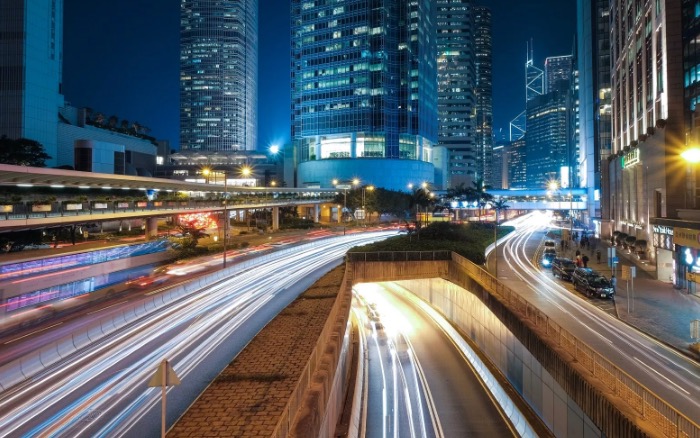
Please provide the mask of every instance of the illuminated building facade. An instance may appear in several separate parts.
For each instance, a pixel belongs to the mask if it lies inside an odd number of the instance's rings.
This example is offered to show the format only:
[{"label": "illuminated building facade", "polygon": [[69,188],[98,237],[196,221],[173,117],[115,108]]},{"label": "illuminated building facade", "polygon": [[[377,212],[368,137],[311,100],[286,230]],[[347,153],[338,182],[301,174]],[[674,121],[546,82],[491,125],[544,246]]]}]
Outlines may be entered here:
[{"label": "illuminated building facade", "polygon": [[567,175],[563,175],[562,168],[569,165],[568,153],[570,146],[569,124],[570,108],[570,100],[567,89],[556,91],[537,96],[527,102],[527,130],[525,136],[527,164],[527,188],[545,188],[550,181],[557,181],[561,184],[564,180],[568,181]]},{"label": "illuminated building facade", "polygon": [[432,149],[437,140],[437,53],[435,23],[435,2],[430,0],[355,0],[325,4],[291,0],[292,35],[291,72],[292,94],[292,135],[297,163],[297,185],[301,187],[333,187],[333,180],[345,182],[357,178],[361,183],[404,191],[409,183],[434,182]]},{"label": "illuminated building facade", "polygon": [[476,100],[476,140],[478,161],[477,162],[477,175],[493,188],[501,185],[500,171],[492,167],[496,166],[500,167],[496,158],[492,157],[494,145],[493,124],[492,68],[492,41],[491,10],[485,7],[477,6],[474,10],[476,86],[475,90]]},{"label": "illuminated building facade", "polygon": [[474,9],[471,0],[437,0],[438,88],[439,145],[447,149],[448,156],[447,171],[448,185],[453,187],[463,183],[470,187],[472,182],[481,177],[480,168],[480,152],[476,137],[475,103],[475,88],[477,80],[475,76],[475,60]]},{"label": "illuminated building facade", "polygon": [[209,154],[214,153],[225,154],[237,151],[257,149],[257,113],[258,109],[257,92],[258,62],[258,0],[201,1],[181,0],[180,109],[181,149],[182,153]]},{"label": "illuminated building facade", "polygon": [[[683,219],[688,203],[686,180],[687,165],[679,155],[685,146],[687,131],[684,98],[682,0],[657,0],[643,3],[615,0],[610,3],[612,131],[611,154],[606,164],[608,173],[602,190],[610,206],[609,215],[603,217],[602,232],[605,236],[617,231],[652,243],[654,222],[663,218]],[[658,279],[666,280],[673,276],[674,252],[667,248],[655,247],[649,249],[644,255],[656,261]]]},{"label": "illuminated building facade", "polygon": [[57,166],[58,144],[58,111],[64,104],[64,99],[61,93],[62,75],[63,25],[63,0],[50,0],[42,2],[27,0],[2,1],[0,8],[0,80],[0,134],[12,139],[23,138],[34,140],[42,144],[46,153],[52,157],[45,163],[49,166]]},{"label": "illuminated building facade", "polygon": [[599,231],[602,217],[609,214],[608,196],[601,196],[601,181],[607,173],[607,159],[611,152],[611,69],[610,46],[610,0],[577,0],[577,64],[579,85],[578,90],[579,101],[578,134],[578,176],[580,186],[587,188],[587,210],[586,215],[588,225]]}]

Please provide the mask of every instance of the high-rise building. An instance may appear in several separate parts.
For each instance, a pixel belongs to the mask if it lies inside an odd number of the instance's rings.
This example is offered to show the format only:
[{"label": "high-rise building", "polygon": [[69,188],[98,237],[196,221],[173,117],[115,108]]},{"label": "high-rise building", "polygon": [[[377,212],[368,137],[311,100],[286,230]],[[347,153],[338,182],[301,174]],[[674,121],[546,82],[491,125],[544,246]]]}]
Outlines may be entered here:
[{"label": "high-rise building", "polygon": [[545,82],[545,92],[561,91],[565,91],[569,90],[571,82],[573,69],[573,55],[564,55],[562,56],[558,56],[546,57],[545,62],[544,76]]},{"label": "high-rise building", "polygon": [[58,153],[57,133],[59,108],[63,107],[64,99],[61,93],[62,73],[63,27],[63,0],[55,0],[41,2],[26,0],[3,1],[0,7],[0,87],[0,134],[12,138],[25,138],[37,141],[42,144],[46,153],[52,157],[45,163],[49,166],[55,166]]},{"label": "high-rise building", "polygon": [[[603,217],[602,234],[609,235],[615,231],[623,232],[637,239],[652,242],[655,236],[652,225],[665,222],[662,218],[681,218],[688,204],[686,188],[686,166],[679,154],[685,146],[686,130],[685,122],[682,17],[680,0],[659,0],[652,2],[636,2],[635,10],[627,0],[613,0],[610,4],[611,41],[612,153],[607,163],[607,177],[604,181],[603,194],[609,198],[610,214]],[[667,280],[673,274],[671,266],[684,265],[674,248],[656,246],[645,254],[656,262],[658,278]],[[688,81],[696,68],[688,65]],[[673,245],[677,251],[681,245]]]},{"label": "high-rise building", "polygon": [[435,19],[436,13],[435,2],[431,0],[380,0],[371,2],[352,0],[339,3],[308,2],[300,0],[291,0],[292,40],[292,139],[297,152],[297,185],[304,187],[333,187],[334,182],[345,185],[357,178],[362,185],[369,184],[390,189],[405,190],[408,184],[433,183],[432,147],[437,142],[437,55]]},{"label": "high-rise building", "polygon": [[[534,65],[534,51],[532,42],[527,43],[525,70],[525,104],[534,98],[545,93],[544,71]],[[524,110],[511,120],[509,125],[510,133],[509,140],[512,142],[524,138],[527,128],[527,111]]]},{"label": "high-rise building", "polygon": [[193,152],[204,157],[224,156],[236,151],[248,151],[257,149],[257,108],[258,42],[258,0],[201,1],[181,0],[180,97],[180,109],[181,149],[183,153]]},{"label": "high-rise building", "polygon": [[513,189],[517,189],[528,188],[527,183],[527,173],[528,163],[526,160],[526,144],[525,137],[511,142],[507,147],[507,157],[505,161],[507,164],[508,184],[508,188]]},{"label": "high-rise building", "polygon": [[610,45],[610,0],[577,0],[577,63],[579,87],[579,97],[578,138],[579,150],[577,161],[579,166],[578,175],[580,186],[587,188],[587,211],[585,215],[589,226],[594,227],[598,233],[603,214],[609,215],[608,196],[601,196],[601,169],[606,172],[607,166],[601,166],[602,161],[606,163],[611,150],[611,82]]},{"label": "high-rise building", "polygon": [[570,101],[568,90],[556,91],[537,96],[527,102],[527,130],[525,136],[527,164],[527,187],[545,189],[552,180],[563,186],[569,181],[564,181],[566,176],[561,168],[569,166],[568,156],[570,141],[569,129]]},{"label": "high-rise building", "polygon": [[479,163],[481,158],[475,132],[475,58],[474,11],[471,0],[437,0],[438,89],[439,145],[446,148],[449,155],[447,173],[450,186],[465,184],[471,186],[471,182],[481,177]]},{"label": "high-rise building", "polygon": [[493,146],[493,108],[492,85],[492,41],[491,10],[485,7],[478,6],[474,8],[475,54],[476,63],[475,68],[476,86],[475,90],[476,100],[476,140],[478,161],[477,166],[477,176],[493,187],[500,186],[501,176],[492,168],[495,162],[492,158]]}]

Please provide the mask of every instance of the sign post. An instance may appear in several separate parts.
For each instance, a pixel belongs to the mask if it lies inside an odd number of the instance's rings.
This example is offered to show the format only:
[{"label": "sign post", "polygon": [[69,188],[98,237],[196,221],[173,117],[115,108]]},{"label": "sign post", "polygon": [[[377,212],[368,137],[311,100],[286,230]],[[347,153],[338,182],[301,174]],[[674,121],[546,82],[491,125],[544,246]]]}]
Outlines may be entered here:
[{"label": "sign post", "polygon": [[[621,279],[626,280],[627,294],[628,313],[634,312],[634,291],[633,280],[636,275],[636,267],[623,265],[621,268]],[[630,295],[632,295],[631,305],[630,309]],[[632,287],[630,289],[630,282]]]},{"label": "sign post", "polygon": [[166,432],[166,390],[168,386],[173,386],[178,385],[181,383],[173,368],[168,361],[164,359],[149,382],[148,387],[155,387],[162,386],[162,407],[161,418],[162,422],[161,437],[165,438]]}]

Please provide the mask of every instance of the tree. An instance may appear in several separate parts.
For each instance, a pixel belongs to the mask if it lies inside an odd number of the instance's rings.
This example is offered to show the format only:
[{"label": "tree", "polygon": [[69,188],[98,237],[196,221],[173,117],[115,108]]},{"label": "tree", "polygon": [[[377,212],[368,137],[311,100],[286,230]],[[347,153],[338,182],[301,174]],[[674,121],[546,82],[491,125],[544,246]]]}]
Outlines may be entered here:
[{"label": "tree", "polygon": [[499,219],[499,214],[503,211],[505,211],[511,207],[508,205],[506,200],[502,198],[499,198],[491,202],[492,207],[495,211],[496,214],[495,219],[496,225],[498,225]]},{"label": "tree", "polygon": [[46,167],[45,161],[52,157],[46,154],[42,145],[36,141],[23,138],[12,140],[3,135],[0,139],[0,163],[4,164],[39,167]]},{"label": "tree", "polygon": [[479,209],[478,212],[478,219],[481,223],[481,214],[482,210],[486,205],[489,201],[493,200],[493,196],[485,191],[491,188],[486,184],[482,178],[478,178],[472,182],[473,186],[474,199]]}]

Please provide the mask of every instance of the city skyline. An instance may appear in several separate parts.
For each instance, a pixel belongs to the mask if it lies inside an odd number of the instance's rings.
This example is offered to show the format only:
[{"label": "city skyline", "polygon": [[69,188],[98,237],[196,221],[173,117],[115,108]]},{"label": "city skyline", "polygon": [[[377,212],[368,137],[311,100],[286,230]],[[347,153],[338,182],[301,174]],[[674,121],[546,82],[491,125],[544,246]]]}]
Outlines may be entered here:
[{"label": "city skyline", "polygon": [[[79,0],[65,5],[63,93],[67,101],[76,106],[90,107],[109,116],[113,114],[149,127],[152,135],[170,142],[173,147],[179,148],[179,43],[180,15],[179,2],[157,0],[139,5],[138,13],[133,13],[135,3],[128,1],[111,4],[109,9],[98,3]],[[491,0],[474,2],[492,9],[494,31],[494,131],[507,128],[508,121],[524,109],[524,67],[527,41],[532,38],[534,43],[535,63],[542,66],[547,56],[565,55],[571,52],[575,30],[575,3],[543,0],[526,4],[509,0]],[[259,41],[259,115],[258,148],[290,142],[289,37],[289,3],[282,0],[260,0]],[[560,20],[543,25],[552,16],[559,16]],[[264,15],[269,10],[276,10],[275,14]]]}]

